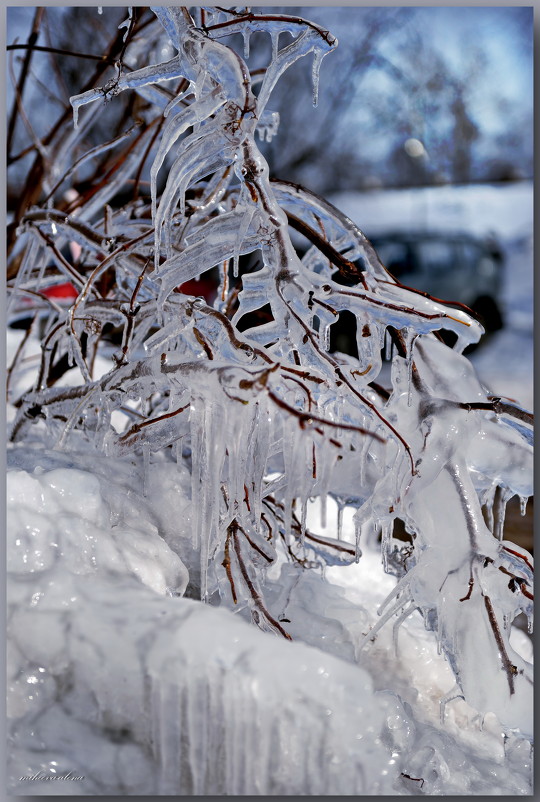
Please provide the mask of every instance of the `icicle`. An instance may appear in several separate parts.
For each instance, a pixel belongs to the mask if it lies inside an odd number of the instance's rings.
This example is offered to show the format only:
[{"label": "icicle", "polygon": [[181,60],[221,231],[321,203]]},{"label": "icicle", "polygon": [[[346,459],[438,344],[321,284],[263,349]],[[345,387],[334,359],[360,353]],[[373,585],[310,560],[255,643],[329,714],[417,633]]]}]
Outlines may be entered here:
[{"label": "icicle", "polygon": [[512,497],[513,493],[509,489],[499,485],[495,491],[493,505],[493,518],[494,522],[493,531],[493,535],[500,541],[503,539],[506,508],[508,500]]},{"label": "icicle", "polygon": [[192,84],[192,88],[196,103],[200,102],[202,98],[204,84],[207,76],[205,70],[201,70],[197,75],[196,79]]},{"label": "icicle", "polygon": [[168,103],[164,109],[163,114],[164,118],[167,118],[172,110],[181,102],[191,93],[191,86],[186,91],[182,92],[174,98]]},{"label": "icicle", "polygon": [[242,32],[243,34],[243,41],[244,45],[243,50],[243,54],[244,60],[249,59],[250,53],[250,41],[251,31],[249,27],[245,27]]},{"label": "icicle", "polygon": [[338,540],[341,540],[342,535],[343,521],[344,508],[345,506],[342,501],[338,499],[337,506],[337,534],[336,536]]},{"label": "icicle", "polygon": [[393,643],[394,653],[397,658],[398,655],[398,640],[399,628],[407,618],[411,615],[415,608],[414,602],[408,605],[410,606],[405,607],[402,613],[395,622],[393,626]]},{"label": "icicle", "polygon": [[414,346],[417,335],[415,334],[410,335],[409,331],[407,331],[406,339],[407,341],[407,406],[411,407],[412,399],[412,379],[413,357]]},{"label": "icicle", "polygon": [[407,608],[408,612],[412,612],[412,607],[410,604],[410,598],[407,596],[403,602],[400,597],[396,602],[394,606],[389,609],[386,613],[382,614],[384,604],[378,609],[377,614],[382,617],[374,624],[370,630],[360,642],[357,647],[359,651],[372,640],[380,630],[396,613],[400,612],[400,617]]},{"label": "icicle", "polygon": [[126,31],[123,36],[123,42],[126,42],[127,37],[129,32],[129,28],[132,18],[133,12],[133,8],[129,6],[128,11],[128,17],[123,22],[118,25],[118,30],[121,30],[122,28],[126,28]]},{"label": "icicle", "polygon": [[385,329],[384,334],[385,361],[391,361],[393,352],[393,343],[389,333],[387,329]]},{"label": "icicle", "polygon": [[527,614],[527,628],[528,634],[532,635],[534,627],[533,626],[534,620],[534,616],[532,610],[531,612]]},{"label": "icicle", "polygon": [[529,498],[525,496],[521,496],[519,497],[520,501],[520,512],[521,516],[525,516],[526,514],[526,510],[528,499]]},{"label": "icicle", "polygon": [[174,445],[174,453],[178,470],[183,466],[183,448],[184,434],[177,439]]},{"label": "icicle", "polygon": [[[392,543],[393,521],[384,520],[381,525],[381,546],[382,560],[385,573],[388,573],[388,560],[390,553]],[[374,524],[376,528],[378,524]]]},{"label": "icicle", "polygon": [[359,484],[361,488],[365,486],[365,478],[366,466],[369,454],[370,442],[370,438],[365,437],[361,447],[360,458],[360,469]]},{"label": "icicle", "polygon": [[439,601],[439,609],[437,609],[437,636],[436,640],[437,644],[437,654],[441,655],[442,651],[443,629],[443,625],[441,612],[440,607],[440,599]]},{"label": "icicle", "polygon": [[307,511],[307,505],[308,499],[305,497],[300,499],[301,509],[301,516],[300,518],[301,530],[300,542],[303,547],[305,540],[306,527]]},{"label": "icicle", "polygon": [[325,492],[320,498],[320,524],[321,528],[325,529],[327,525],[327,496]]},{"label": "icicle", "polygon": [[43,280],[45,272],[47,265],[47,260],[42,258],[41,262],[38,275],[36,280],[34,286],[35,291],[39,291],[41,288],[41,284]]},{"label": "icicle", "polygon": [[323,325],[322,332],[322,348],[325,352],[329,352],[330,348],[330,331],[331,325]]},{"label": "icicle", "polygon": [[358,563],[361,557],[362,553],[360,547],[362,523],[358,514],[360,510],[358,509],[354,516],[355,542],[355,562]]},{"label": "icicle", "polygon": [[319,51],[314,50],[312,66],[313,99],[313,106],[317,107],[318,103],[319,83],[320,65],[321,67],[322,60],[326,54],[325,52]]},{"label": "icicle", "polygon": [[239,273],[239,257],[244,240],[248,232],[256,208],[252,206],[245,209],[245,212],[240,221],[234,250],[233,263],[233,273],[235,278],[237,278]]},{"label": "icicle", "polygon": [[271,31],[270,36],[271,34],[272,52],[272,62],[274,62],[277,58],[279,47],[279,41],[280,31]]},{"label": "icicle", "polygon": [[445,726],[445,721],[446,707],[448,703],[454,700],[459,698],[463,698],[463,694],[461,690],[456,683],[453,688],[439,700],[440,717],[440,721],[441,725]]},{"label": "icicle", "polygon": [[145,497],[147,496],[149,487],[150,469],[150,449],[149,444],[143,443],[142,447],[143,461],[143,493]]},{"label": "icicle", "polygon": [[483,509],[485,513],[486,524],[491,532],[493,532],[494,528],[493,503],[496,486],[494,483],[485,494],[483,505],[484,503]]}]

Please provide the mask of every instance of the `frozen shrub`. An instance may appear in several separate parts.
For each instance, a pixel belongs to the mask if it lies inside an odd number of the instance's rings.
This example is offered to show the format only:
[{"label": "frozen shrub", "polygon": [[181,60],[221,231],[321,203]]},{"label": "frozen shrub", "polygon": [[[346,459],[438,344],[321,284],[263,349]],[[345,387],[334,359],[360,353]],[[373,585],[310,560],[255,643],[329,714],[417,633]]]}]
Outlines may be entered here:
[{"label": "frozen shrub", "polygon": [[[244,11],[199,9],[197,24],[186,8],[153,8],[156,19],[141,32],[141,15],[127,17],[123,54],[139,66],[122,70],[109,82],[71,98],[76,129],[49,144],[58,152],[54,167],[43,178],[43,198],[20,215],[9,271],[13,318],[24,313],[23,298],[30,296],[42,345],[37,381],[18,400],[11,440],[32,439],[32,423],[44,427],[49,445],[64,450],[90,448],[114,457],[141,453],[149,473],[155,451],[190,467],[193,510],[191,584],[205,601],[228,595],[263,628],[290,637],[265,600],[264,577],[280,549],[304,568],[360,560],[363,540],[380,537],[384,568],[400,578],[365,646],[388,620],[397,625],[419,609],[453,669],[457,687],[443,702],[460,695],[481,713],[494,712],[505,727],[532,737],[532,669],[509,644],[510,623],[522,611],[532,620],[532,558],[503,538],[504,504],[515,493],[525,500],[532,492],[531,415],[512,402],[488,396],[462,350],[482,336],[482,328],[467,310],[404,287],[390,275],[359,228],[333,206],[302,187],[270,177],[255,136],[274,137],[280,120],[267,107],[275,82],[299,57],[312,56],[314,102],[321,62],[338,44],[329,32],[300,18]],[[108,174],[64,202],[76,148],[105,105],[124,92],[136,93],[144,102],[137,125],[86,154],[95,159],[130,139]],[[306,528],[307,500],[320,497],[323,519],[327,495],[356,507],[356,544],[315,535]],[[330,330],[344,311],[355,316],[358,359],[329,351]],[[272,57],[266,69],[251,75],[246,62],[251,34],[265,31],[272,40]],[[140,178],[151,149],[150,197],[117,198],[131,176]],[[168,61],[148,65],[144,43],[162,42],[161,24],[175,53]],[[68,307],[51,297],[50,288],[61,280],[71,283],[76,295]],[[202,275],[215,275],[215,300],[193,294]],[[385,349],[391,359],[391,388],[379,384]],[[93,371],[96,354],[110,357],[110,369],[98,378]],[[311,245],[301,259],[291,239],[292,228]],[[393,538],[394,520],[404,521],[410,543]],[[221,37],[244,36],[244,57],[228,44]],[[455,346],[444,344],[440,330],[455,332]]]}]

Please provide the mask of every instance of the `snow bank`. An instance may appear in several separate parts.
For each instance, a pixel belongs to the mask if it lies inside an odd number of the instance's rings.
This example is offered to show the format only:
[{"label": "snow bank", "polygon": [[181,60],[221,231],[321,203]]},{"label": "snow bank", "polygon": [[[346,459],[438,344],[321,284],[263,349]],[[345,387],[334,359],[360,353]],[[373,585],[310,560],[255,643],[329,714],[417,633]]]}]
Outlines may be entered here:
[{"label": "snow bank", "polygon": [[[177,553],[191,523],[185,474],[166,461],[153,465],[147,498],[141,493],[142,477],[136,466],[87,454],[74,455],[14,448],[9,451],[8,498],[9,637],[8,660],[10,762],[10,792],[23,794],[32,775],[85,777],[71,782],[32,781],[32,794],[68,794],[382,795],[394,793],[530,793],[530,753],[526,742],[512,739],[505,758],[500,725],[489,715],[481,732],[474,712],[463,702],[449,704],[445,727],[438,722],[439,700],[453,684],[452,673],[419,616],[413,616],[401,630],[398,661],[393,655],[392,630],[384,630],[368,650],[360,650],[361,642],[377,618],[376,609],[396,581],[381,571],[380,558],[367,549],[360,564],[326,569],[326,580],[317,572],[300,570],[282,561],[268,575],[268,599],[279,616],[289,618],[293,644],[259,631],[230,612],[181,597],[187,582],[187,570]],[[344,525],[345,536],[354,537],[348,513]]]},{"label": "snow bank", "polygon": [[[269,794],[385,793],[391,789],[392,772],[387,752],[378,736],[383,723],[384,707],[372,690],[372,682],[366,671],[301,643],[290,644],[267,636],[224,610],[218,610],[187,599],[164,595],[170,586],[183,593],[187,579],[185,568],[147,520],[111,509],[97,477],[83,470],[62,468],[45,471],[39,467],[32,473],[18,469],[8,474],[10,548],[9,669],[11,736],[16,758],[11,767],[11,790],[20,793],[25,783],[18,778],[38,772],[73,772],[86,778],[82,784],[68,783],[74,793]],[[32,793],[57,793],[58,783],[32,783]]]},{"label": "snow bank", "polygon": [[486,184],[456,185],[390,190],[384,189],[361,193],[346,192],[337,194],[329,199],[356,223],[369,236],[395,227],[404,230],[432,229],[447,231],[462,230],[482,236],[492,232],[504,240],[530,238],[533,224],[533,189],[530,181],[505,184]]}]

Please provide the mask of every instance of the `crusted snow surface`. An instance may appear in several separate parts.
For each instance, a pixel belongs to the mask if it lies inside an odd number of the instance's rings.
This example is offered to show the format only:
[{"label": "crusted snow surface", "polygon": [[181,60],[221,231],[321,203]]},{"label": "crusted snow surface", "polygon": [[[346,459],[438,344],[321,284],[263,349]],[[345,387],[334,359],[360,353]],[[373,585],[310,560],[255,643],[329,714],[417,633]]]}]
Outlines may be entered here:
[{"label": "crusted snow surface", "polygon": [[[503,735],[496,717],[488,714],[482,726],[474,711],[461,700],[449,703],[444,726],[439,721],[439,701],[453,686],[452,672],[417,612],[401,626],[396,660],[391,626],[383,629],[368,649],[360,646],[377,619],[377,608],[396,583],[382,571],[379,554],[367,547],[359,564],[326,568],[325,575],[293,566],[282,555],[267,577],[266,595],[275,614],[286,620],[293,643],[255,629],[230,610],[183,598],[193,555],[189,550],[191,522],[190,477],[185,466],[157,458],[150,466],[144,496],[142,472],[135,462],[99,458],[93,453],[65,454],[44,449],[12,448],[9,452],[8,494],[9,628],[8,659],[10,766],[10,792],[24,792],[23,776],[71,772],[86,779],[68,784],[70,794],[269,794],[306,795],[465,794],[528,794],[531,787],[530,748],[522,738]],[[66,794],[65,784],[42,781],[32,783],[33,794]],[[529,659],[527,637],[516,630],[512,634],[513,647]],[[344,510],[343,537],[354,541],[352,509]],[[337,509],[329,499],[327,536],[332,534]]]},{"label": "crusted snow surface", "polygon": [[[12,791],[21,792],[19,777],[39,772],[75,772],[86,777],[75,793],[254,794],[388,793],[394,772],[379,735],[384,721],[384,706],[373,692],[372,680],[366,671],[301,643],[290,644],[265,635],[229,613],[182,597],[187,577],[184,565],[145,516],[135,475],[101,478],[79,468],[51,467],[62,460],[45,452],[32,472],[15,467],[8,476],[10,548],[9,663]],[[168,509],[161,509],[160,524],[171,537],[173,525]],[[46,781],[31,787],[34,793],[55,793]],[[189,516],[176,520],[176,540],[180,536]],[[24,454],[13,454],[13,463],[25,464]],[[160,487],[168,474],[156,467]]]}]

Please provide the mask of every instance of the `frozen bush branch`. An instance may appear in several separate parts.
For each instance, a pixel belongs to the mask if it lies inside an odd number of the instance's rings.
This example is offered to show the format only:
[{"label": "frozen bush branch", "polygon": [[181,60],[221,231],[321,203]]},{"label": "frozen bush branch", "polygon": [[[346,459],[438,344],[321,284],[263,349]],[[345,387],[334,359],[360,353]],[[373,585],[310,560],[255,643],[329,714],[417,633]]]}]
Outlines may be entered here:
[{"label": "frozen bush branch", "polygon": [[[198,26],[186,8],[152,8],[177,54],[162,63],[146,64],[137,43],[137,19],[131,16],[103,59],[120,61],[117,75],[101,86],[91,85],[71,99],[76,130],[43,139],[44,154],[60,151],[54,169],[40,151],[40,188],[17,218],[16,246],[8,268],[13,315],[21,314],[25,296],[40,297],[58,281],[70,281],[75,296],[69,305],[40,304],[35,311],[41,330],[42,355],[37,380],[19,399],[10,439],[30,438],[33,424],[45,426],[50,445],[65,450],[88,446],[112,457],[141,453],[150,473],[153,453],[160,452],[191,470],[192,536],[201,599],[230,598],[264,628],[290,638],[265,599],[264,572],[282,550],[298,565],[346,564],[361,557],[361,541],[382,535],[383,566],[400,578],[364,644],[368,647],[386,621],[396,625],[419,609],[454,671],[459,694],[481,713],[495,712],[504,727],[532,736],[531,669],[509,644],[509,624],[522,611],[532,620],[532,562],[530,556],[502,540],[501,505],[513,495],[531,495],[532,449],[528,434],[533,416],[513,403],[487,396],[462,350],[482,337],[482,328],[471,312],[399,284],[388,272],[359,228],[330,204],[300,186],[271,178],[255,139],[258,128],[268,136],[277,127],[266,108],[277,80],[297,59],[312,56],[314,101],[321,61],[338,43],[328,31],[294,16],[202,9]],[[308,499],[330,495],[355,505],[356,544],[317,536],[305,528]],[[139,120],[78,156],[87,128],[121,92],[135,92],[146,104]],[[342,311],[356,318],[358,360],[329,352],[329,332]],[[65,206],[60,192],[84,162],[112,158],[106,171]],[[250,38],[256,32],[270,36],[273,55],[265,70],[252,76],[246,62]],[[390,389],[379,384],[385,342],[394,342]],[[197,297],[193,282],[212,273],[216,300]],[[392,532],[399,517],[412,535],[407,554]],[[304,234],[311,246],[301,259],[292,243],[291,229]],[[109,370],[95,379],[92,360],[99,351],[109,357]],[[144,164],[153,152],[149,196],[139,190]],[[219,39],[237,33],[244,37],[244,57]],[[135,195],[123,203],[116,202],[135,174]],[[443,328],[457,335],[453,349],[438,338]],[[77,386],[59,385],[71,368],[79,377]],[[134,70],[124,71],[120,63],[139,54]],[[159,85],[174,78],[178,86],[167,94]],[[22,353],[17,353],[9,375],[14,376]],[[492,510],[487,524],[481,507]]]}]

